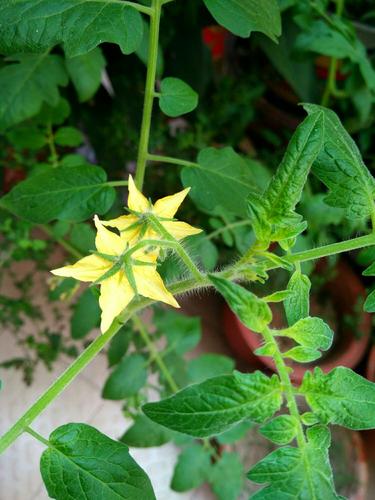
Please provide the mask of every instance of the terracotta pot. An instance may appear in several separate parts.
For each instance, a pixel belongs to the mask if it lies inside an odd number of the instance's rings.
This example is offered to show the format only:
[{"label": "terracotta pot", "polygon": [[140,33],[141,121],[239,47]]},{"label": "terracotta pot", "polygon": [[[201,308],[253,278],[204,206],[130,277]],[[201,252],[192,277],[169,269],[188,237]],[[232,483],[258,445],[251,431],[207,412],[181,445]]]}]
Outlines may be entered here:
[{"label": "terracotta pot", "polygon": [[[337,264],[335,277],[327,282],[324,289],[328,294],[336,317],[335,322],[337,326],[330,321],[331,325],[335,332],[334,343],[330,350],[321,358],[313,363],[301,364],[291,361],[287,363],[293,367],[292,379],[296,383],[301,383],[305,371],[319,365],[325,373],[340,365],[353,368],[360,362],[366,351],[371,329],[371,315],[363,312],[359,313],[357,330],[355,332],[345,321],[345,317],[354,313],[356,304],[359,297],[365,297],[366,291],[362,283],[350,266],[343,259]],[[227,339],[235,354],[242,360],[246,361],[254,368],[267,367],[275,372],[275,366],[272,359],[268,357],[258,357],[252,353],[263,344],[260,336],[246,328],[225,304],[223,313],[224,329]],[[273,327],[278,328],[286,326],[280,310],[273,308],[274,316]]]}]

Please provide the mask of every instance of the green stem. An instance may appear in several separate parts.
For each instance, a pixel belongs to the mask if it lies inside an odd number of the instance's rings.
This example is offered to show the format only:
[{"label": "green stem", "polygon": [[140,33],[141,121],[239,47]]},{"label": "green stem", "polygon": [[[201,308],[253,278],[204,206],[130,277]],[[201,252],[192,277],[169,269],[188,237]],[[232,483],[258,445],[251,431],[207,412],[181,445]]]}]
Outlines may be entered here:
[{"label": "green stem", "polygon": [[152,9],[149,7],[130,1],[121,1],[121,4],[124,5],[130,6],[142,13],[149,15],[153,14],[152,13]]},{"label": "green stem", "polygon": [[142,191],[143,184],[146,166],[149,143],[154,96],[157,65],[160,21],[161,16],[162,0],[152,0],[152,4],[150,16],[150,33],[148,51],[148,57],[147,72],[144,103],[141,128],[135,182],[139,190]]},{"label": "green stem", "polygon": [[49,441],[34,430],[29,427],[27,427],[26,426],[25,431],[43,444],[49,447],[50,445]]},{"label": "green stem", "polygon": [[53,130],[52,125],[53,124],[49,123],[47,129],[47,141],[50,151],[50,155],[52,167],[54,167],[54,168],[58,166],[59,162],[57,151],[55,146]]},{"label": "green stem", "polygon": [[275,351],[272,357],[284,389],[288,407],[291,415],[295,419],[298,424],[296,437],[299,448],[302,448],[306,445],[306,441],[300,416],[296,400],[295,398],[293,386],[289,377],[288,368],[285,363],[281,353],[277,342],[269,329],[265,328],[262,335],[266,343],[274,346]]},{"label": "green stem", "polygon": [[126,186],[128,185],[128,181],[122,180],[124,181],[114,181],[106,182],[105,185],[115,187],[119,187]]},{"label": "green stem", "polygon": [[166,156],[151,154],[147,154],[147,159],[151,161],[163,163],[167,163],[184,166],[191,167],[196,167],[200,166],[196,163],[186,160]]},{"label": "green stem", "polygon": [[166,380],[169,385],[172,392],[174,393],[178,391],[179,389],[171,374],[168,369],[163,360],[160,356],[158,351],[150,337],[148,332],[144,324],[138,315],[134,315],[132,320],[136,328],[140,334],[151,355],[153,359],[159,367]]},{"label": "green stem", "polygon": [[79,259],[83,257],[83,255],[72,245],[68,242],[62,238],[59,238],[55,237],[53,232],[48,226],[44,225],[39,225],[39,226],[42,230],[42,231],[52,238],[61,246],[72,255],[77,258]]}]

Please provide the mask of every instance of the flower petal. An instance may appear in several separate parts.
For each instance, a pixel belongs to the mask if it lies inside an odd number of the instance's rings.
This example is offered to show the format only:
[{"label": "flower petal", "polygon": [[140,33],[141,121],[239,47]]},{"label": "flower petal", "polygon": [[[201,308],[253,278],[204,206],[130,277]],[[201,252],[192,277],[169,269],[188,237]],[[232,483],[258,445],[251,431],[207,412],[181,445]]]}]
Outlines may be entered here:
[{"label": "flower petal", "polygon": [[171,293],[166,288],[162,279],[154,267],[148,266],[134,266],[133,271],[136,283],[138,293],[146,297],[166,303],[174,307],[179,308],[179,305]]},{"label": "flower petal", "polygon": [[81,281],[90,282],[97,280],[100,277],[111,267],[112,263],[105,260],[95,255],[90,255],[92,256],[87,256],[81,259],[74,264],[55,269],[51,271],[54,275],[66,277],[71,277]]},{"label": "flower petal", "polygon": [[97,250],[102,253],[116,256],[121,254],[124,251],[125,247],[124,241],[119,236],[105,228],[103,224],[95,214],[94,220],[97,231],[95,242]]},{"label": "flower petal", "polygon": [[161,223],[166,230],[173,236],[178,240],[180,240],[188,236],[194,235],[202,232],[202,229],[196,228],[184,222],[176,221],[163,221]]},{"label": "flower petal", "polygon": [[156,201],[153,207],[153,212],[157,215],[161,217],[165,217],[170,218],[174,217],[175,214],[190,190],[190,188],[187,188],[173,195],[167,196]]},{"label": "flower petal", "polygon": [[121,271],[101,283],[101,290],[99,302],[102,311],[101,320],[101,329],[102,333],[106,332],[111,325],[113,321],[126,307],[133,298],[134,297],[134,293],[124,275],[122,271]]},{"label": "flower petal", "polygon": [[104,226],[107,226],[117,228],[120,232],[121,239],[133,245],[137,240],[139,236],[141,229],[141,225],[137,223],[139,219],[134,215],[125,215],[117,218],[106,221],[101,221]]},{"label": "flower petal", "polygon": [[128,198],[128,207],[132,210],[139,212],[145,212],[150,210],[150,204],[146,197],[138,190],[131,175],[129,175],[128,186],[129,193]]}]

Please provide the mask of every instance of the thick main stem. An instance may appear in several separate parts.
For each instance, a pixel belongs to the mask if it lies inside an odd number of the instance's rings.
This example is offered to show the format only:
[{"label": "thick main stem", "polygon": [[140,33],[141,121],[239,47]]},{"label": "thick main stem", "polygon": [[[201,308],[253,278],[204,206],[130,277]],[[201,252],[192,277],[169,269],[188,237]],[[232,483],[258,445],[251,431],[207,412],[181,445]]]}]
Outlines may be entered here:
[{"label": "thick main stem", "polygon": [[159,35],[161,12],[162,4],[162,0],[152,0],[152,4],[150,16],[150,34],[148,50],[148,57],[147,72],[144,103],[140,136],[135,182],[139,190],[142,190],[147,160],[152,116],[153,103],[155,95],[155,85],[157,66]]}]

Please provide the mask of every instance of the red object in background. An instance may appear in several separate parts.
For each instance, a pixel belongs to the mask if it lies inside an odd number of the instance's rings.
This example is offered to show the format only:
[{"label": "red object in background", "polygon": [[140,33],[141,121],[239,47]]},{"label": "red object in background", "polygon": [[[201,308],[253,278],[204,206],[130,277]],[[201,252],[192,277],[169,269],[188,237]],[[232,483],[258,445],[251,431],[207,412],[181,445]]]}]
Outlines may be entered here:
[{"label": "red object in background", "polygon": [[25,179],[26,175],[24,170],[22,167],[18,167],[14,168],[5,167],[3,171],[3,182],[2,189],[3,193],[5,193],[9,192],[12,188],[14,186],[21,181]]},{"label": "red object in background", "polygon": [[[326,80],[328,79],[330,62],[331,58],[324,56],[319,56],[315,61],[315,68],[316,74],[319,79]],[[336,71],[336,75],[335,77],[336,81],[345,81],[348,75],[340,72],[341,61],[338,61],[338,68]]]},{"label": "red object in background", "polygon": [[203,41],[210,50],[211,54],[213,60],[218,60],[224,57],[225,49],[225,43],[228,38],[230,34],[227,30],[220,26],[216,25],[211,25],[213,26],[208,26],[202,29],[202,35]]}]

